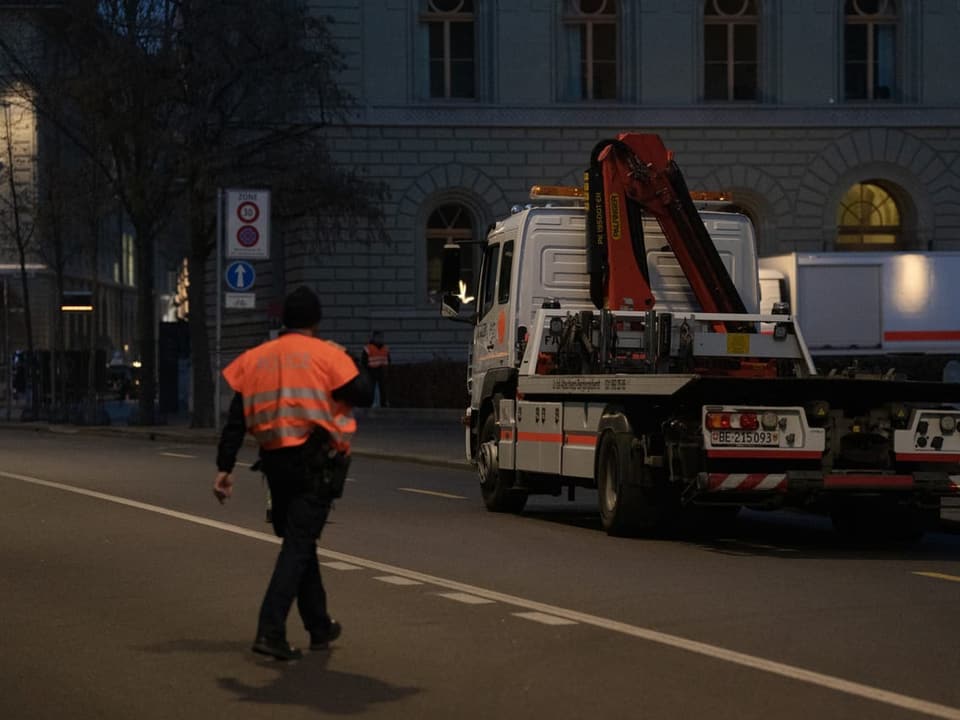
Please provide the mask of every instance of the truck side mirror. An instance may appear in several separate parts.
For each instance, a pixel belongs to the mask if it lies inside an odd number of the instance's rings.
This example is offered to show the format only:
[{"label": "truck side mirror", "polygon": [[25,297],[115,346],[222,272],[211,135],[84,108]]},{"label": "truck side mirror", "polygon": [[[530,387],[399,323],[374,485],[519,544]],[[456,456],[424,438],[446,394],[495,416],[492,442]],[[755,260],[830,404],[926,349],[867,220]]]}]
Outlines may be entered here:
[{"label": "truck side mirror", "polygon": [[459,244],[449,242],[444,245],[442,252],[442,262],[441,281],[440,292],[446,294],[456,294],[459,290],[459,282],[461,274],[461,249]]},{"label": "truck side mirror", "polygon": [[459,317],[460,310],[462,306],[461,300],[455,295],[451,293],[446,293],[442,295],[441,302],[441,315],[446,318],[453,319]]},{"label": "truck side mirror", "polygon": [[461,296],[451,293],[444,293],[441,298],[441,316],[454,321],[472,324],[476,322],[476,313],[465,314],[461,312],[465,303],[462,301]]}]

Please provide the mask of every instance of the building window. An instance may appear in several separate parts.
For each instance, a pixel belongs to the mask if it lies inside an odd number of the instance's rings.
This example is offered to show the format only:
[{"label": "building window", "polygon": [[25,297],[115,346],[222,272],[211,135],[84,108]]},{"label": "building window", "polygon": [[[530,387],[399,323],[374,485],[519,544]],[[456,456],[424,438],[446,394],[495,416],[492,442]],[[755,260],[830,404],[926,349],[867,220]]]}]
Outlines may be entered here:
[{"label": "building window", "polygon": [[842,198],[838,211],[838,225],[837,248],[844,250],[881,250],[898,249],[901,245],[901,214],[895,199],[883,188],[872,181],[853,185]]},{"label": "building window", "polygon": [[431,98],[474,98],[476,93],[475,42],[475,17],[473,0],[428,0],[426,12],[420,17],[427,26],[429,38],[429,90]]},{"label": "building window", "polygon": [[136,287],[136,250],[134,237],[130,234],[124,233],[122,237],[122,248],[123,266],[124,270],[123,275],[123,284],[132,287]]},{"label": "building window", "polygon": [[136,269],[135,240],[131,234],[127,233],[123,233],[121,237],[121,242],[119,258],[114,261],[113,266],[112,278],[115,283],[133,287],[136,285],[136,278],[135,273]]},{"label": "building window", "polygon": [[704,96],[705,100],[749,101],[758,99],[758,54],[759,14],[756,0],[707,0],[704,13]]},{"label": "building window", "polygon": [[472,245],[461,245],[474,240],[473,224],[470,212],[465,206],[457,204],[448,204],[437,207],[428,218],[426,229],[427,259],[427,293],[431,302],[437,302],[440,295],[444,245],[450,243],[460,243],[462,248],[461,255],[461,280],[465,286],[467,293],[474,289],[474,250]]},{"label": "building window", "polygon": [[847,0],[845,7],[844,51],[845,73],[844,95],[847,100],[881,100],[894,98],[896,94],[897,57],[896,52],[897,24],[897,8],[894,0]]},{"label": "building window", "polygon": [[567,0],[564,21],[567,29],[569,78],[569,98],[574,99],[592,100],[597,99],[617,99],[617,9],[616,0]]}]

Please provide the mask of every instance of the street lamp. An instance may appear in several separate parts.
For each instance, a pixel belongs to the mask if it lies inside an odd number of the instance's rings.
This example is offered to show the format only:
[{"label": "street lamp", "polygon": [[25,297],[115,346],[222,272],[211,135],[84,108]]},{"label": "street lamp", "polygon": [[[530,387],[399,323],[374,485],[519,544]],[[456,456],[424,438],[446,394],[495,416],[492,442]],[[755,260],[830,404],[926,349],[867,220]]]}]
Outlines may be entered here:
[{"label": "street lamp", "polygon": [[62,296],[60,308],[61,312],[91,312],[94,310],[92,292],[88,291],[64,291]]}]

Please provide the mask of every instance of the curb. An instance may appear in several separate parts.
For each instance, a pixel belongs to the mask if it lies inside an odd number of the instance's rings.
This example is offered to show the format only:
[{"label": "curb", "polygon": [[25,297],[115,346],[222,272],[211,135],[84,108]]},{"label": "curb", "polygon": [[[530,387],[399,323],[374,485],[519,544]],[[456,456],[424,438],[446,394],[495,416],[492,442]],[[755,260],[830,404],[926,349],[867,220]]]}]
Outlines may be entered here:
[{"label": "curb", "polygon": [[[79,436],[109,437],[149,441],[172,442],[200,445],[216,445],[220,439],[215,433],[202,431],[190,432],[149,428],[138,429],[129,427],[92,426],[84,427],[38,423],[0,423],[0,430],[10,429],[29,432]],[[355,448],[352,453],[358,457],[405,462],[463,470],[471,469],[472,465],[465,460],[456,460],[432,456],[392,452],[387,450]],[[244,446],[257,448],[257,442],[248,435],[244,440]]]}]

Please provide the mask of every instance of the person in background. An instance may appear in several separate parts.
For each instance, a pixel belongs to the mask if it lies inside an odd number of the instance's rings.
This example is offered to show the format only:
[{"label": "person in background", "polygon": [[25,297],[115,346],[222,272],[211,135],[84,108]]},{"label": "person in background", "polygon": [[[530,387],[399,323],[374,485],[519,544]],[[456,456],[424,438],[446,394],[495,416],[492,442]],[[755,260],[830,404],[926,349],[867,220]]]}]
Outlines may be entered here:
[{"label": "person in background", "polygon": [[381,331],[375,330],[372,334],[369,342],[363,349],[361,356],[361,366],[367,369],[374,388],[373,407],[388,407],[387,381],[390,362],[390,355],[389,348],[384,342],[384,337]]},{"label": "person in background", "polygon": [[260,445],[260,462],[271,492],[273,531],[284,539],[261,606],[253,651],[282,660],[297,660],[303,654],[286,641],[286,620],[294,600],[310,638],[310,650],[322,650],[341,633],[341,625],[329,616],[326,595],[319,570],[316,546],[335,498],[341,496],[349,463],[351,438],[356,429],[351,407],[370,404],[370,382],[340,345],[316,337],[322,312],[319,298],[308,287],[301,286],[286,298],[283,311],[284,330],[278,337],[243,353],[222,372],[235,393],[219,444],[213,493],[222,504],[231,496],[234,482],[232,472],[245,434],[248,430]]}]

